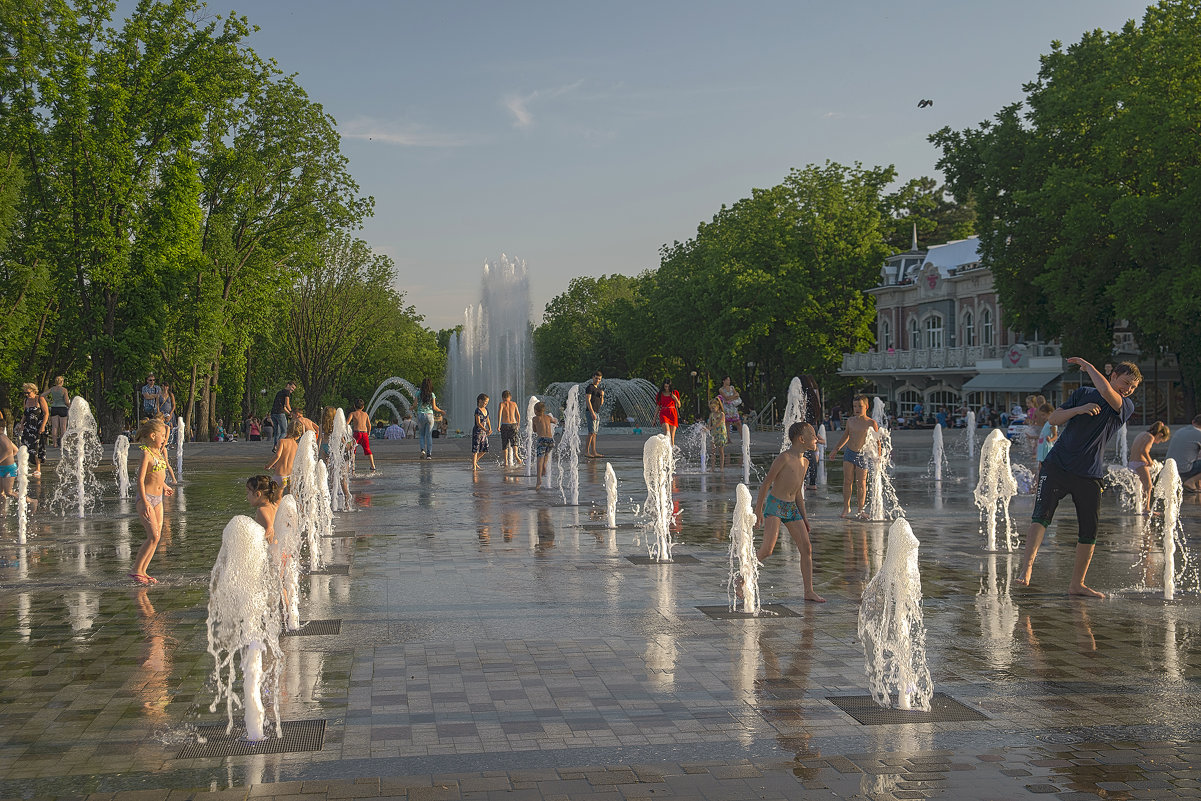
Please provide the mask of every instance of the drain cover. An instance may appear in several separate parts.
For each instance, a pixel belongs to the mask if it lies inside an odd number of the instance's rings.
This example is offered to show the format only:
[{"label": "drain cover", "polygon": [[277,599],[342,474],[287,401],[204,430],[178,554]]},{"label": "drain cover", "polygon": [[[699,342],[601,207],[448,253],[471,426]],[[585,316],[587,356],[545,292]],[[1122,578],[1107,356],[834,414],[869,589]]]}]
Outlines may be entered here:
[{"label": "drain cover", "polygon": [[202,726],[197,727],[197,741],[188,744],[177,754],[177,758],[187,759],[311,751],[320,751],[323,745],[326,720],[281,721],[281,735],[256,742],[245,741],[237,729],[232,734],[226,734],[224,725]]},{"label": "drain cover", "polygon": [[871,695],[864,695],[831,697],[827,699],[863,725],[881,725],[938,722],[952,722],[986,720],[988,717],[942,693],[935,693],[931,701],[931,710],[927,712],[916,710],[903,710],[879,707]]},{"label": "drain cover", "polygon": [[349,575],[350,564],[330,564],[319,570],[310,571],[308,575],[321,576],[344,575]]},{"label": "drain cover", "polygon": [[728,605],[713,605],[695,607],[711,618],[718,619],[770,619],[776,617],[801,617],[798,613],[781,604],[762,604],[760,615],[756,617],[748,612],[740,611],[731,612]]},{"label": "drain cover", "polygon": [[648,556],[627,556],[626,558],[634,564],[643,565],[678,564],[698,564],[700,560],[695,557],[686,555],[673,556],[671,560],[662,562],[652,559]]},{"label": "drain cover", "polygon": [[340,634],[341,623],[341,619],[329,619],[325,620],[315,620],[303,622],[300,628],[294,631],[283,631],[280,636],[307,636],[336,635]]}]

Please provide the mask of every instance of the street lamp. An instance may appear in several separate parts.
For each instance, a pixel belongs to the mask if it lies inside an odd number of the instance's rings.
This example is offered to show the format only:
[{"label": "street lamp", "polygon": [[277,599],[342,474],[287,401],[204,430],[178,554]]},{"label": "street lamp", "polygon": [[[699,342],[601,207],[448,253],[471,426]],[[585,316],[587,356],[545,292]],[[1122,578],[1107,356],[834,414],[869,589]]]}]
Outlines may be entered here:
[{"label": "street lamp", "polygon": [[695,369],[690,372],[692,380],[692,390],[696,399],[697,418],[700,419],[701,411],[701,407],[699,394],[697,391],[697,379],[698,373]]},{"label": "street lamp", "polygon": [[[746,361],[746,375],[744,381],[744,390],[749,393],[751,386],[751,381],[754,374],[755,362],[753,361]],[[748,408],[747,400],[744,398],[743,407],[744,409]]]}]

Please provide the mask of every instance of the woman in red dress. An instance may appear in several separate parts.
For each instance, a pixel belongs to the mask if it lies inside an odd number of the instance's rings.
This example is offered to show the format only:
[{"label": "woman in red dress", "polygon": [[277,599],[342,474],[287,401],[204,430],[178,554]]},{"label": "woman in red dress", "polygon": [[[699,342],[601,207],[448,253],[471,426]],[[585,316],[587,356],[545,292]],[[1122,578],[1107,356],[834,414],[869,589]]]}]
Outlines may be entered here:
[{"label": "woman in red dress", "polygon": [[663,426],[673,448],[676,430],[678,426],[678,412],[680,405],[680,397],[678,392],[672,389],[670,380],[665,380],[656,398],[658,410],[659,421]]}]

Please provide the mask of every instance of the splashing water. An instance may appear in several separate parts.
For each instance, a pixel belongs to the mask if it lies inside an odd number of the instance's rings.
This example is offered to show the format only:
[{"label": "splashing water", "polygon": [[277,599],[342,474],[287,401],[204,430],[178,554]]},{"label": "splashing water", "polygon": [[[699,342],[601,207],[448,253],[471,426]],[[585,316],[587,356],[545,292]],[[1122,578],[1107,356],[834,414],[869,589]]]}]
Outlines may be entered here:
[{"label": "splashing water", "polygon": [[927,665],[918,556],[919,542],[904,518],[894,521],[890,527],[886,553],[881,569],[865,588],[858,620],[858,633],[864,649],[866,675],[874,700],[882,707],[893,707],[893,693],[897,694],[895,707],[903,710],[914,709],[929,711],[934,686]]},{"label": "splashing water", "polygon": [[744,423],[741,428],[742,461],[743,471],[743,483],[749,485],[750,481],[751,464],[750,451],[751,442],[750,431],[748,425]]},{"label": "splashing water", "polygon": [[754,542],[754,528],[756,521],[751,494],[746,485],[740,482],[736,489],[736,500],[730,532],[728,596],[730,612],[737,611],[739,589],[741,590],[743,610],[757,617],[762,609],[758,585],[759,563]]},{"label": "splashing water", "polygon": [[885,424],[885,406],[883,400],[879,397],[874,397],[870,416],[882,429]]},{"label": "splashing water", "polygon": [[408,381],[400,377],[393,376],[386,379],[379,384],[366,408],[369,419],[375,419],[376,412],[381,406],[385,406],[391,410],[398,423],[403,419],[402,411],[393,404],[392,400],[399,402],[405,413],[410,413],[414,405],[413,401],[419,394],[418,388]]},{"label": "splashing water", "polygon": [[531,395],[528,401],[524,420],[522,457],[525,464],[527,478],[532,476],[536,460],[536,451],[534,445],[534,437],[533,420],[535,416],[535,407],[539,400],[536,395]]},{"label": "splashing water", "polygon": [[572,386],[568,393],[563,422],[563,433],[554,451],[553,458],[558,467],[557,483],[563,503],[574,506],[579,504],[579,466],[581,411],[579,396],[580,385],[576,384]]},{"label": "splashing water", "polygon": [[1009,459],[1010,442],[1001,429],[994,429],[987,437],[981,449],[978,483],[974,491],[974,501],[980,512],[986,538],[986,551],[996,551],[997,516],[1002,516],[1005,524],[1006,550],[1012,552],[1016,544],[1016,537],[1009,512],[1009,503],[1018,490]]},{"label": "splashing water", "polygon": [[826,446],[828,446],[827,437],[827,431],[823,422],[819,425],[817,433],[819,442],[815,450],[815,455],[817,462],[817,470],[816,481],[819,486],[823,486],[827,484]]},{"label": "splashing water", "polygon": [[128,468],[128,456],[130,441],[126,435],[122,434],[115,439],[112,461],[116,478],[117,494],[119,499],[127,499],[130,495],[130,484]]},{"label": "splashing water", "polygon": [[102,447],[97,434],[97,425],[87,401],[78,394],[71,402],[68,414],[67,430],[62,439],[61,458],[56,467],[58,486],[50,502],[51,507],[65,516],[69,510],[74,510],[78,519],[83,519],[87,511],[93,509],[98,503],[102,490],[93,473],[101,458]]},{"label": "splashing water", "polygon": [[273,572],[278,581],[277,595],[286,616],[286,628],[290,631],[299,630],[299,559],[302,542],[300,515],[295,496],[290,494],[284,496],[279,504],[274,523],[276,542],[269,547]]},{"label": "splashing water", "polygon": [[16,460],[17,470],[16,490],[17,494],[16,505],[18,536],[18,543],[23,545],[27,543],[28,529],[28,479],[29,475],[28,462],[28,448],[22,444],[18,449]]},{"label": "splashing water", "polygon": [[[1116,491],[1120,508],[1137,515],[1142,515],[1145,510],[1145,497],[1142,485],[1137,473],[1124,465],[1111,464],[1106,466],[1105,483],[1106,487]],[[1162,474],[1162,464],[1154,462],[1151,470],[1153,477],[1157,472]]]},{"label": "splashing water", "polygon": [[617,482],[614,471],[610,463],[606,462],[604,483],[606,490],[606,513],[607,525],[609,529],[616,529]]},{"label": "splashing water", "polygon": [[[604,392],[604,402],[598,413],[601,422],[613,420],[615,410],[619,405],[627,419],[632,418],[635,425],[645,427],[657,425],[658,411],[655,399],[657,388],[650,382],[643,378],[627,379],[602,379],[600,387]],[[555,398],[555,409],[563,405],[574,382],[553,382],[546,387],[544,395]]]},{"label": "splashing water", "polygon": [[867,508],[869,519],[875,521],[886,521],[904,517],[905,513],[900,504],[888,472],[892,465],[892,449],[891,434],[882,426],[878,431],[869,430],[863,449],[869,464],[867,480],[868,488],[868,499]]},{"label": "splashing water", "polygon": [[[235,707],[244,707],[247,740],[256,741],[265,738],[266,711],[262,701],[263,690],[271,698],[275,729],[279,732],[279,684],[282,653],[279,648],[280,620],[277,590],[280,582],[273,575],[263,528],[249,517],[237,515],[225,526],[220,550],[211,573],[207,625],[207,650],[213,656],[215,664],[212,676],[217,688],[209,712],[216,712],[218,705],[224,700],[228,719],[226,734],[233,730]],[[238,655],[243,675],[243,694],[240,698],[234,688],[235,671],[234,656]],[[268,669],[263,668],[263,654],[270,656]]]},{"label": "splashing water", "polygon": [[330,489],[332,508],[336,511],[353,509],[353,499],[346,491],[351,468],[350,455],[354,446],[354,440],[343,409],[339,408],[336,412],[328,444],[329,450],[328,474],[333,487]]},{"label": "splashing water", "polygon": [[316,531],[318,538],[327,537],[332,537],[334,532],[334,523],[329,474],[325,463],[318,460],[315,465],[317,493],[316,504]]},{"label": "splashing water", "polygon": [[[1185,545],[1186,541],[1179,514],[1183,498],[1183,485],[1174,459],[1166,459],[1152,490],[1153,499],[1157,505],[1162,504],[1162,515],[1164,562],[1163,573],[1164,595],[1165,600],[1172,600],[1179,580],[1183,578],[1189,566],[1189,554]],[[1180,555],[1180,568],[1176,566],[1176,557],[1178,551]],[[1195,581],[1191,589],[1197,589]]]},{"label": "splashing water", "polygon": [[933,429],[932,442],[932,472],[934,481],[938,482],[942,480],[943,472],[943,467],[947,464],[947,460],[944,449],[942,426],[936,424]]},{"label": "splashing water", "polygon": [[[306,431],[299,440],[289,482],[290,492],[296,499],[302,535],[308,546],[310,571],[320,570],[322,566],[320,539],[323,523],[322,498],[323,484],[319,476],[316,438],[312,431]],[[324,491],[328,494],[328,486]]]},{"label": "splashing water", "polygon": [[644,479],[647,487],[647,498],[641,510],[645,521],[646,537],[649,557],[657,561],[671,561],[672,544],[669,527],[673,512],[671,492],[673,456],[669,438],[665,434],[651,436],[644,445],[643,462]]},{"label": "splashing water", "polygon": [[1125,422],[1116,433],[1115,439],[1116,453],[1118,464],[1123,467],[1128,466],[1128,428]]},{"label": "splashing water", "polygon": [[185,422],[183,417],[178,417],[176,423],[175,429],[176,465],[176,478],[177,482],[183,480],[183,460],[184,442],[186,438],[186,433]]},{"label": "splashing water", "polygon": [[965,436],[969,463],[975,462],[976,453],[976,413],[972,410],[968,410],[966,414],[965,431]]},{"label": "splashing water", "polygon": [[782,421],[783,429],[782,439],[779,450],[781,453],[787,450],[791,445],[788,435],[788,431],[793,423],[804,421],[806,417],[807,398],[800,378],[794,376],[791,380],[788,391],[786,405]]},{"label": "splashing water", "polygon": [[677,446],[678,454],[674,468],[676,473],[690,474],[699,472],[703,473],[707,466],[707,445],[709,434],[705,428],[706,422],[696,422],[685,428],[681,428],[677,433]]}]

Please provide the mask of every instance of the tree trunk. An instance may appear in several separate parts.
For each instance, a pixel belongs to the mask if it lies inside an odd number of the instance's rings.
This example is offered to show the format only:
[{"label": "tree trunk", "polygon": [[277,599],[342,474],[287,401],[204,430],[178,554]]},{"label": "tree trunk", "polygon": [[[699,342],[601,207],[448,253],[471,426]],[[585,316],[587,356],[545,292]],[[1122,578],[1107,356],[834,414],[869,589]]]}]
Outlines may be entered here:
[{"label": "tree trunk", "polygon": [[219,381],[220,363],[219,356],[213,361],[210,379],[210,398],[210,412],[209,429],[215,435],[217,428],[219,389]]},{"label": "tree trunk", "polygon": [[196,393],[197,371],[197,365],[193,364],[191,370],[190,380],[186,404],[185,419],[185,431],[190,431],[194,417]]}]

